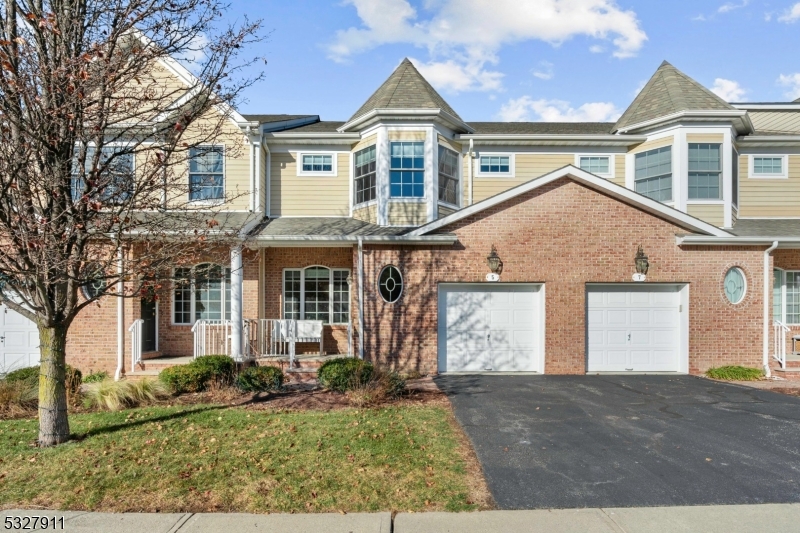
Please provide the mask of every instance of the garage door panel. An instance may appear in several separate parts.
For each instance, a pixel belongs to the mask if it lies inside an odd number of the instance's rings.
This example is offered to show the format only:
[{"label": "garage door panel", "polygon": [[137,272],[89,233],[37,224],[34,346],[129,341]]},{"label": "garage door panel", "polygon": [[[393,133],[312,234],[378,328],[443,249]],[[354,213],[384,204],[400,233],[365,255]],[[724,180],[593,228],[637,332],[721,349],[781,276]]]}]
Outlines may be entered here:
[{"label": "garage door panel", "polygon": [[4,305],[0,305],[0,355],[0,372],[8,372],[20,368],[37,365],[40,359],[39,350],[39,333],[36,325],[25,317]]},{"label": "garage door panel", "polygon": [[663,286],[659,287],[627,288],[623,287],[589,289],[587,293],[587,332],[588,336],[587,365],[589,371],[679,371],[680,316],[678,307],[679,295],[677,287]]},{"label": "garage door panel", "polygon": [[538,327],[539,287],[530,285],[514,286],[510,285],[488,286],[482,291],[483,284],[442,287],[439,302],[447,307],[444,311],[446,332],[439,332],[445,335],[444,352],[439,355],[445,371],[534,371],[538,370],[540,333]]}]

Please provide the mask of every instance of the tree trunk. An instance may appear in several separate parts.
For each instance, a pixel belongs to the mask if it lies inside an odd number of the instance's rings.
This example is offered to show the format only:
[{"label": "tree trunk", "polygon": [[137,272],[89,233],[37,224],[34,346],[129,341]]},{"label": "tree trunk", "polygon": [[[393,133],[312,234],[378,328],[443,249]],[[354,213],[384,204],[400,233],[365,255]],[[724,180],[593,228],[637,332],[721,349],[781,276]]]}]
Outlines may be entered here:
[{"label": "tree trunk", "polygon": [[39,445],[44,447],[56,445],[67,441],[70,435],[67,408],[66,373],[65,353],[67,329],[63,327],[47,327],[39,326],[41,361],[39,381]]}]

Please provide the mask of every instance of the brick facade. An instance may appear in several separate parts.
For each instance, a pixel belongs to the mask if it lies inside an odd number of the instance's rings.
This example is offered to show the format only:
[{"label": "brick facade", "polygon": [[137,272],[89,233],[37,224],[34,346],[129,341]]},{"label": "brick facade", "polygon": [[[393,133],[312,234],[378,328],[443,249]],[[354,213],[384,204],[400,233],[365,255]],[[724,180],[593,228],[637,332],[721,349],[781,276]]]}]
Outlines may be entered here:
[{"label": "brick facade", "polygon": [[[488,271],[485,259],[494,243],[503,262],[502,282],[545,282],[546,303],[545,373],[584,374],[586,357],[585,295],[587,283],[631,281],[637,247],[641,243],[650,260],[649,282],[685,282],[690,284],[689,369],[692,374],[726,363],[760,367],[762,355],[762,273],[763,247],[678,247],[674,236],[687,230],[564,178],[462,220],[440,230],[457,234],[457,243],[451,247],[365,247],[365,351],[371,359],[392,367],[435,373],[437,366],[437,314],[438,282],[483,282]],[[376,280],[381,268],[389,263],[398,266],[404,277],[404,294],[396,304],[386,304],[376,292]],[[747,276],[748,289],[744,300],[738,305],[729,304],[723,292],[723,277],[730,266],[740,266]]]}]

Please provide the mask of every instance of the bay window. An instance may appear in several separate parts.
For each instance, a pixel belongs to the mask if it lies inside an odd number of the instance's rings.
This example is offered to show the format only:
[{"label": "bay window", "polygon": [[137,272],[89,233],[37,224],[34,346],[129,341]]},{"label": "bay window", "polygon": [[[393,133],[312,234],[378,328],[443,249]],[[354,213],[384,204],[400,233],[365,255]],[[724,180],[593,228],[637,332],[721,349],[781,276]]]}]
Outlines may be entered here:
[{"label": "bay window", "polygon": [[672,150],[670,146],[635,154],[635,191],[652,199],[663,202],[672,201]]},{"label": "bay window", "polygon": [[721,159],[721,145],[708,143],[688,143],[689,152],[688,169],[688,200],[703,200],[707,199],[718,200],[722,199],[722,189],[721,178],[722,174]]},{"label": "bay window", "polygon": [[438,157],[438,197],[439,201],[458,206],[459,179],[458,178],[458,158],[457,153],[440,145]]},{"label": "bay window", "polygon": [[390,147],[390,198],[424,198],[424,142],[391,142]]}]

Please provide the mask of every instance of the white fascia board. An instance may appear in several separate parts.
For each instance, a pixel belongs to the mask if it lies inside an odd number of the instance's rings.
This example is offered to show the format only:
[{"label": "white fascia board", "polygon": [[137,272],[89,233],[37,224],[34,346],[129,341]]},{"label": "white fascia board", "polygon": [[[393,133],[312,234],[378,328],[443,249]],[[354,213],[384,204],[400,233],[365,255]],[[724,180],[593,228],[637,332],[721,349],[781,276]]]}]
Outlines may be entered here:
[{"label": "white fascia board", "polygon": [[706,118],[722,119],[726,118],[737,119],[741,119],[753,132],[753,127],[752,123],[747,115],[747,110],[705,110],[701,111],[691,110],[682,111],[628,126],[618,130],[619,133],[625,133],[636,130],[652,127],[662,123],[670,122],[683,119]]},{"label": "white fascia board", "polygon": [[442,234],[440,235],[418,236],[405,235],[375,236],[357,236],[353,235],[337,236],[256,236],[249,239],[258,246],[264,247],[275,246],[333,246],[358,243],[359,237],[363,243],[374,244],[421,245],[453,245],[457,239],[454,235]]},{"label": "white fascia board", "polygon": [[800,111],[800,103],[786,102],[788,103],[749,103],[729,104],[738,109],[751,110],[787,110]]},{"label": "white fascia board", "polygon": [[464,122],[451,114],[438,108],[436,109],[374,109],[346,123],[337,130],[343,132],[350,130],[379,117],[396,118],[411,118],[418,117],[423,118],[427,117],[440,118],[445,122],[450,124],[468,132],[474,132],[474,129]]},{"label": "white fascia board", "polygon": [[619,200],[642,209],[655,215],[666,219],[682,227],[690,228],[694,231],[720,237],[731,237],[730,233],[713,225],[621,186],[571,165],[561,168],[467,207],[447,216],[425,225],[407,234],[411,236],[420,236],[463,219],[467,217],[562,178],[568,177],[591,188],[602,192]]},{"label": "white fascia board", "polygon": [[742,143],[744,144],[756,142],[768,142],[772,141],[779,142],[800,142],[800,135],[767,135],[769,136],[761,135],[750,135],[752,136],[738,137],[736,140],[737,143]]},{"label": "white fascia board", "polygon": [[643,135],[568,135],[546,134],[462,134],[456,136],[454,140],[463,142],[467,142],[472,139],[475,144],[492,141],[538,142],[545,141],[551,141],[569,143],[575,143],[598,142],[608,144],[617,144],[621,146],[628,146],[642,143],[647,141],[648,137]]},{"label": "white fascia board", "polygon": [[361,140],[360,134],[356,133],[345,133],[323,132],[314,133],[308,132],[304,133],[300,132],[294,133],[276,133],[264,133],[263,137],[265,141],[273,145],[280,144],[345,144],[349,145]]},{"label": "white fascia board", "polygon": [[780,242],[778,248],[784,248],[795,249],[800,248],[800,237],[795,236],[787,237],[757,236],[752,237],[746,236],[717,237],[697,235],[688,235],[684,236],[676,236],[676,245],[683,245],[712,246],[771,246],[776,241]]}]

